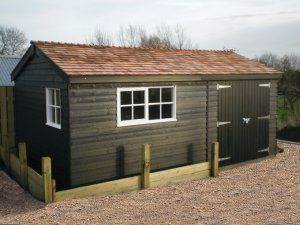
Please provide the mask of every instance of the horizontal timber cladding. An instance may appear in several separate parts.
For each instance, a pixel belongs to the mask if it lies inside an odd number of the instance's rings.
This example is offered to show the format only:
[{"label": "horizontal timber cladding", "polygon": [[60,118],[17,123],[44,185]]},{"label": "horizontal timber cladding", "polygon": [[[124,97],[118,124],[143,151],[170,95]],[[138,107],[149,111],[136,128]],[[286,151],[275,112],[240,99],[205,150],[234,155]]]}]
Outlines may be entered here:
[{"label": "horizontal timber cladding", "polygon": [[[25,142],[27,146],[27,152],[28,164],[35,170],[41,172],[41,157],[48,156],[52,158],[53,172],[53,178],[56,179],[58,189],[62,189],[69,186],[69,118],[68,95],[68,85],[42,55],[34,54],[32,58],[27,63],[15,81],[15,103],[16,125],[16,132],[17,142]],[[45,87],[60,88],[61,92],[61,117],[62,129],[57,129],[46,125],[46,110]]]},{"label": "horizontal timber cladding", "polygon": [[207,133],[207,157],[210,162],[211,156],[211,150],[212,142],[216,141],[217,139],[217,135],[218,129],[217,131],[218,111],[218,99],[217,82],[213,81],[211,81],[207,83]]},{"label": "horizontal timber cladding", "polygon": [[[206,122],[207,82],[168,82],[146,83],[122,83],[100,84],[71,84],[70,89],[70,118],[71,152],[71,186],[79,186],[85,184],[99,182],[139,174],[141,171],[141,153],[142,145],[146,143],[151,144],[151,171],[155,171],[163,169],[202,162],[206,162]],[[176,85],[176,107],[177,121],[151,124],[140,125],[121,127],[117,127],[117,87],[156,86],[171,86]]]}]

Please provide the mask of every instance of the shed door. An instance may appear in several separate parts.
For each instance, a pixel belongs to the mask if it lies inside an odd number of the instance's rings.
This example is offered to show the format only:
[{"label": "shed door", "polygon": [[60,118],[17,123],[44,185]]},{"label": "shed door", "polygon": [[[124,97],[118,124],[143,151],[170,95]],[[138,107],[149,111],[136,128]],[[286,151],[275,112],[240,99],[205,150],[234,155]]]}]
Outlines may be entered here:
[{"label": "shed door", "polygon": [[264,82],[254,81],[234,81],[232,82],[223,82],[219,84],[218,93],[218,140],[220,144],[220,166],[227,165],[254,159],[260,156],[265,156],[268,152],[268,146],[269,140],[268,136],[269,126],[268,118],[269,110],[269,87],[259,85]]}]

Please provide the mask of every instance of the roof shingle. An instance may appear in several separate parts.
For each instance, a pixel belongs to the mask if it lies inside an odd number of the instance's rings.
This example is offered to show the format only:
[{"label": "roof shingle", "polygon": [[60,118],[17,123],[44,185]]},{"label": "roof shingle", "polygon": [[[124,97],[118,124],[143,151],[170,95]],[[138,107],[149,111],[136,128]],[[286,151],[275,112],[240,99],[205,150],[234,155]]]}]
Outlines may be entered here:
[{"label": "roof shingle", "polygon": [[246,58],[232,51],[185,50],[163,49],[139,48],[115,47],[99,46],[95,46],[80,44],[75,44],[52,42],[33,41],[32,43],[36,46],[69,76],[107,75],[212,75],[261,74],[280,74],[281,72]]}]

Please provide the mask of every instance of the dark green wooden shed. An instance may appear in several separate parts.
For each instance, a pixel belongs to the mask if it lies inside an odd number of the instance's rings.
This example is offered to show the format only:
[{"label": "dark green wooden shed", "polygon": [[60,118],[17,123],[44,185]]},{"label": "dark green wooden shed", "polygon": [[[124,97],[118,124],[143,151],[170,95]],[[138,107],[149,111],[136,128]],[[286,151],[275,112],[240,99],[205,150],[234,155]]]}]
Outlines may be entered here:
[{"label": "dark green wooden shed", "polygon": [[40,156],[51,156],[53,163],[53,176],[56,180],[58,189],[62,189],[131,176],[139,173],[141,165],[141,145],[148,142],[152,147],[151,170],[156,171],[210,160],[211,141],[220,141],[220,165],[227,165],[276,154],[275,140],[277,83],[281,76],[280,72],[230,51],[211,51],[109,47],[49,42],[31,42],[30,47],[12,74],[15,85],[16,131],[18,142],[25,141],[28,147],[28,160],[31,167],[40,170]]}]

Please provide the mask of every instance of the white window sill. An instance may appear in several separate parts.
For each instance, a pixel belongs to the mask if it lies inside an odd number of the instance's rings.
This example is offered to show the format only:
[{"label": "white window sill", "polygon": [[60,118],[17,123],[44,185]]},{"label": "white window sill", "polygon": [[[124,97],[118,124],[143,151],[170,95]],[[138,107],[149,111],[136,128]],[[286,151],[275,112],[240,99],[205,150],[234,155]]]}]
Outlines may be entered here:
[{"label": "white window sill", "polygon": [[168,119],[164,119],[160,120],[162,119],[156,120],[147,120],[149,121],[144,120],[128,121],[126,121],[118,122],[117,127],[124,127],[129,126],[142,125],[158,123],[171,122],[175,122],[178,120],[175,118],[172,118]]},{"label": "white window sill", "polygon": [[46,125],[52,127],[59,129],[61,129],[61,125],[59,124],[51,123],[47,122]]}]

